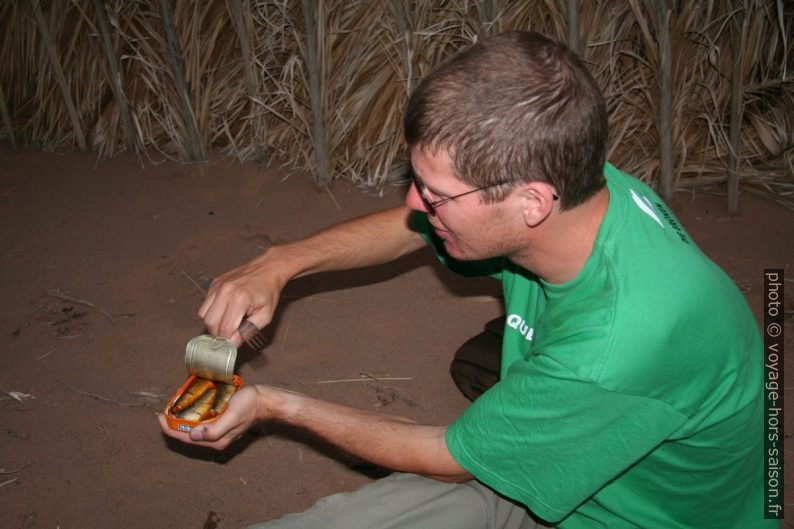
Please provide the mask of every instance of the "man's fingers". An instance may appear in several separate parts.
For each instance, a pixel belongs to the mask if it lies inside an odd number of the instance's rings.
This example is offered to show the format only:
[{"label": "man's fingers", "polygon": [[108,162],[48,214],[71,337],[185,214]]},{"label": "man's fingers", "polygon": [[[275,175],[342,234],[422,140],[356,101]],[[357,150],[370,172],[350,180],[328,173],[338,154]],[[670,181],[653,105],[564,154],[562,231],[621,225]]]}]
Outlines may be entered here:
[{"label": "man's fingers", "polygon": [[203,320],[205,325],[212,335],[218,335],[218,328],[226,311],[226,302],[223,298],[216,295],[214,295],[205,301],[200,310],[199,315]]},{"label": "man's fingers", "polygon": [[226,291],[220,290],[210,301],[209,297],[203,306],[208,305],[203,316],[199,313],[211,334],[229,338],[233,337],[248,308],[249,301],[247,297],[226,289]]},{"label": "man's fingers", "polygon": [[164,434],[175,439],[177,439],[183,442],[190,442],[190,438],[186,432],[178,431],[173,429],[169,427],[165,417],[162,413],[158,413],[158,420],[160,424]]},{"label": "man's fingers", "polygon": [[212,292],[208,293],[198,311],[198,316],[203,320],[210,308],[214,302],[216,297],[214,292],[210,291]]},{"label": "man's fingers", "polygon": [[226,310],[220,323],[217,330],[219,335],[234,340],[235,335],[239,336],[238,329],[242,321],[246,314],[247,306],[242,304],[226,305]]},{"label": "man's fingers", "polygon": [[267,306],[260,309],[252,312],[245,317],[258,328],[257,329],[261,330],[267,326],[272,320],[273,310],[268,310]]},{"label": "man's fingers", "polygon": [[224,449],[237,437],[236,432],[236,425],[234,424],[230,415],[226,415],[221,417],[218,421],[208,425],[200,426],[195,427],[189,434],[189,440],[195,444],[202,444],[220,450]]},{"label": "man's fingers", "polygon": [[239,332],[235,331],[233,335],[232,335],[230,339],[232,342],[235,348],[239,348],[243,343],[244,341],[242,337]]},{"label": "man's fingers", "polygon": [[207,427],[197,427],[190,431],[189,437],[192,441],[197,442],[211,441],[206,434]]},{"label": "man's fingers", "polygon": [[158,420],[165,435],[178,440],[184,443],[210,447],[219,450],[226,448],[234,438],[223,439],[226,432],[218,428],[213,424],[214,428],[212,429],[208,426],[196,427],[189,432],[178,431],[169,427],[163,414],[158,414]]}]

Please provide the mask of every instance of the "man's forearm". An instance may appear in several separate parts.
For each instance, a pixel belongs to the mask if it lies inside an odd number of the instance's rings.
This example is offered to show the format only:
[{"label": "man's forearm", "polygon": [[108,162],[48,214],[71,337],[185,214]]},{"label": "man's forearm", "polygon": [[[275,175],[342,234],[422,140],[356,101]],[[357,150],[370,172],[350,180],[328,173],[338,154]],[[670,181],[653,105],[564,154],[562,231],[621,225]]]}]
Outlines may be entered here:
[{"label": "man's forearm", "polygon": [[447,448],[445,438],[446,426],[421,425],[401,417],[341,406],[282,389],[266,386],[257,386],[259,396],[257,416],[261,419],[275,420],[303,428],[356,456],[383,467],[395,470],[420,474],[444,481],[465,481],[473,478],[456,461]]},{"label": "man's forearm", "polygon": [[388,262],[423,246],[424,242],[419,234],[412,230],[409,223],[411,212],[407,207],[401,206],[345,222],[303,239],[271,248],[289,271],[292,278],[319,272],[349,269],[380,264]]}]

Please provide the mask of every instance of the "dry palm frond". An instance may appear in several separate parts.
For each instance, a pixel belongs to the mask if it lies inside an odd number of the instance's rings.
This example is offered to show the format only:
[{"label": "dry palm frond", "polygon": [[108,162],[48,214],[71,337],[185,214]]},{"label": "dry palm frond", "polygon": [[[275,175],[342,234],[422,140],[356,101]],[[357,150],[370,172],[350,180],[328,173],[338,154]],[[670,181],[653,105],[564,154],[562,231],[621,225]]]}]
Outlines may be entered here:
[{"label": "dry palm frond", "polygon": [[[269,160],[313,174],[316,165],[315,116],[320,115],[330,178],[343,178],[366,187],[380,187],[399,177],[405,162],[401,115],[410,91],[435,65],[483,35],[511,29],[537,30],[561,41],[567,41],[566,0],[447,0],[443,2],[316,0],[319,110],[312,112],[303,0],[235,0],[231,2],[170,1],[182,58],[190,111],[202,148],[243,161],[257,159],[266,150]],[[674,173],[677,185],[683,188],[724,185],[731,152],[738,154],[735,164],[743,189],[766,195],[793,207],[794,72],[790,68],[794,12],[783,0],[727,2],[682,2],[670,13],[669,30],[672,47],[670,116]],[[3,122],[0,139],[52,149],[74,148],[80,141],[70,121],[70,103],[91,147],[104,157],[124,149],[126,136],[92,0],[0,1],[0,84],[13,134]],[[626,171],[656,185],[660,177],[660,69],[658,0],[598,0],[578,3],[582,56],[605,93],[610,123],[609,159]],[[190,160],[189,134],[163,26],[159,0],[106,1],[113,53],[118,63],[138,149],[146,155]],[[33,5],[39,5],[70,95],[64,98],[34,15]],[[740,133],[731,144],[731,81],[735,61],[741,80]],[[734,62],[731,37],[741,30],[741,53]]]}]

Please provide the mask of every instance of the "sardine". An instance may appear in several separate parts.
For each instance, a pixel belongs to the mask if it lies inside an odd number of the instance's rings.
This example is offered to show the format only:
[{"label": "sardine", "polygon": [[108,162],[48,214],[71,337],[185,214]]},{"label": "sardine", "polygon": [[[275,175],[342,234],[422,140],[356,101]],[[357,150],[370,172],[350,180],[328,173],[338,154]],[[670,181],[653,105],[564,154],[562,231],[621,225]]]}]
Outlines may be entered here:
[{"label": "sardine", "polygon": [[216,387],[212,387],[204,392],[199,399],[194,402],[189,408],[181,412],[177,415],[179,418],[194,421],[201,421],[211,417],[211,413],[213,409],[218,391]]},{"label": "sardine", "polygon": [[215,417],[221,414],[224,410],[229,400],[237,389],[236,385],[221,383],[218,388],[218,394],[214,404],[210,413],[210,416]]},{"label": "sardine", "polygon": [[188,408],[210,389],[215,387],[214,382],[208,379],[200,378],[196,378],[177,400],[171,408],[171,413],[175,415]]}]

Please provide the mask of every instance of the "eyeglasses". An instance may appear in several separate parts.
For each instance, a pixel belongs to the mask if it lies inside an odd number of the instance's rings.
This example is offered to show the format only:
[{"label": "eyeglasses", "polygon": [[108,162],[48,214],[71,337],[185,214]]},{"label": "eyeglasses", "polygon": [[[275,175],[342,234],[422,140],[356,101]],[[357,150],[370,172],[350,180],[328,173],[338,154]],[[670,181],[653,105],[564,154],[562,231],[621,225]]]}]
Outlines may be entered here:
[{"label": "eyeglasses", "polygon": [[430,199],[427,188],[424,184],[412,170],[411,173],[412,180],[417,189],[425,207],[431,215],[435,215],[437,207],[445,203],[467,195],[493,187],[501,185],[507,182],[501,182],[481,187],[453,196],[440,199],[434,201]]},{"label": "eyeglasses", "polygon": [[[445,203],[470,194],[509,183],[505,181],[492,184],[481,187],[456,195],[439,199],[434,201],[430,199],[427,188],[424,184],[412,170],[411,172],[411,176],[413,183],[416,187],[423,204],[431,215],[435,215],[437,207]],[[558,201],[558,196],[554,194],[553,199]]]}]

